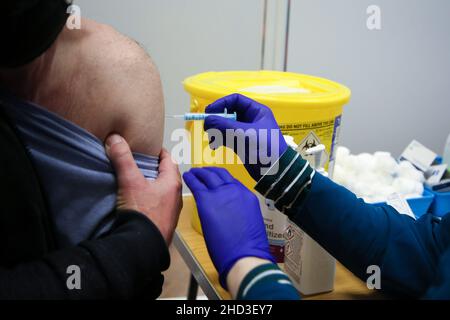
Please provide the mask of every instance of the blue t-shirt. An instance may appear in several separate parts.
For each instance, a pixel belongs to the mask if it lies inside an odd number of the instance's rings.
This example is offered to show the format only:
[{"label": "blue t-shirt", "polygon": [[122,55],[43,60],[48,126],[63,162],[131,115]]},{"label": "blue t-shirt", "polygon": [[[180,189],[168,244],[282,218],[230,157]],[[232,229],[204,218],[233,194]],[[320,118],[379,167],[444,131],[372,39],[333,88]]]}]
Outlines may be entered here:
[{"label": "blue t-shirt", "polygon": [[[113,213],[116,201],[116,182],[114,172],[109,160],[106,155],[103,142],[82,128],[35,104],[19,100],[8,93],[0,92],[0,106],[10,118],[17,129],[21,139],[30,153],[31,159],[36,169],[45,194],[56,237],[58,248],[76,245],[82,241],[95,238],[108,231],[114,220]],[[146,178],[155,179],[158,174],[159,158],[135,153],[134,156],[138,166]]]}]

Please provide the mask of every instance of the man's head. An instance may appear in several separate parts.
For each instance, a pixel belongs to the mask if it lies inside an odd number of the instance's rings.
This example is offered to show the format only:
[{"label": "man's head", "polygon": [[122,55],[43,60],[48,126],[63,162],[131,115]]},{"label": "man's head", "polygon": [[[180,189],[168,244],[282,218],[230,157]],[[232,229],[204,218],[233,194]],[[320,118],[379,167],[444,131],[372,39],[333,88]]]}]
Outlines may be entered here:
[{"label": "man's head", "polygon": [[2,45],[2,50],[0,50],[0,68],[15,68],[26,64],[30,62],[47,50],[53,43],[64,26],[68,16],[67,9],[70,4],[71,0],[2,0],[0,3],[0,37]]}]

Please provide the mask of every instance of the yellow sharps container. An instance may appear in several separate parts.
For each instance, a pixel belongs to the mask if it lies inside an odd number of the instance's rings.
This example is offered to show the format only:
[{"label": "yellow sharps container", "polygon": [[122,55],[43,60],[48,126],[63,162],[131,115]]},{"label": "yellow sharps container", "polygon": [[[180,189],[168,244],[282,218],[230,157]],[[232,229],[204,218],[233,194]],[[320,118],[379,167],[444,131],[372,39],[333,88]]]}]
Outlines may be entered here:
[{"label": "yellow sharps container", "polygon": [[[304,150],[319,144],[325,144],[329,160],[324,168],[332,172],[335,151],[337,147],[343,107],[349,100],[351,93],[347,87],[332,81],[317,77],[287,72],[271,71],[230,71],[226,72],[209,72],[200,74],[187,78],[184,82],[184,88],[191,95],[190,112],[205,112],[205,108],[217,99],[233,93],[239,93],[249,97],[271,108],[283,134],[292,136],[299,147],[299,151]],[[248,174],[240,161],[231,150],[223,147],[213,151],[208,147],[208,139],[206,134],[203,130],[203,122],[197,121],[185,124],[190,133],[192,167],[211,166],[225,167],[235,177],[252,190],[256,182]],[[194,214],[192,222],[194,228],[201,233],[201,228],[198,215]]]}]

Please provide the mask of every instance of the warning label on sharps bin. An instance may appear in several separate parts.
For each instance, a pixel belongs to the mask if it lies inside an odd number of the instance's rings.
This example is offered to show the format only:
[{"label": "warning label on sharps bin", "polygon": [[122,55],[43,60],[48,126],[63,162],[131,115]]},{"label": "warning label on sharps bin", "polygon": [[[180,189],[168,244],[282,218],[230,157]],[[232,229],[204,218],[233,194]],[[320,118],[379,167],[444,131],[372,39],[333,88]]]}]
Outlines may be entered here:
[{"label": "warning label on sharps bin", "polygon": [[[325,145],[326,151],[330,156],[330,160],[333,161],[334,157],[334,145],[338,143],[339,130],[341,117],[339,116],[334,119],[323,121],[292,123],[280,123],[279,126],[284,136],[285,134],[293,137],[295,142],[299,145],[298,151],[306,150],[320,144]],[[328,163],[324,168],[328,171]]]}]

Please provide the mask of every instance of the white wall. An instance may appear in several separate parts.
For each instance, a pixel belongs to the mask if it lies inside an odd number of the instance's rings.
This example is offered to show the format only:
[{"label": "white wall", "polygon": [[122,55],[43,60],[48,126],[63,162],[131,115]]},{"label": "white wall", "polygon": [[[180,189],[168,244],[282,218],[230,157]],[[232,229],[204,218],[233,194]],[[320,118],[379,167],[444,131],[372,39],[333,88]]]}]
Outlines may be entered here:
[{"label": "white wall", "polygon": [[[351,88],[353,93],[352,100],[345,110],[340,141],[357,152],[381,150],[388,150],[398,155],[413,137],[439,152],[442,150],[446,137],[450,132],[450,38],[448,34],[450,27],[450,0],[292,0],[291,26],[288,70],[322,76],[345,84]],[[180,83],[186,77],[203,71],[241,69],[258,69],[260,65],[261,33],[264,0],[75,0],[82,8],[82,15],[110,24],[143,44],[159,66],[165,91],[167,114],[179,113],[188,109],[189,101]],[[371,4],[380,5],[382,12],[382,31],[369,31],[366,27],[366,8]],[[172,130],[181,124],[169,119],[166,123],[166,145],[170,147],[168,136]]]},{"label": "white wall", "polygon": [[[446,137],[450,132],[450,1],[444,0],[292,0],[292,17],[288,69],[292,71],[312,74],[332,79],[345,84],[351,88],[353,94],[350,104],[345,108],[341,133],[341,142],[358,152],[366,151],[389,150],[397,156],[414,137],[437,152],[442,152]],[[382,29],[378,31],[369,31],[366,27],[366,8],[372,4],[377,4],[381,9]]]},{"label": "white wall", "polygon": [[[75,4],[80,5],[82,16],[112,25],[121,32],[133,38],[143,44],[158,66],[161,74],[164,88],[167,114],[175,114],[189,111],[189,97],[184,91],[182,84],[183,79],[200,72],[211,71],[250,69],[256,69],[260,66],[263,5],[262,0],[152,0],[76,0]],[[170,147],[170,134],[176,127],[185,127],[183,122],[168,119],[166,123],[165,146]]]}]

